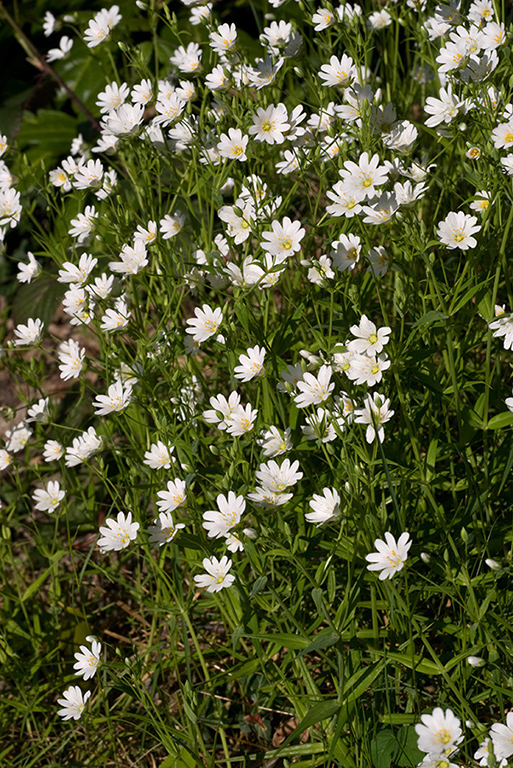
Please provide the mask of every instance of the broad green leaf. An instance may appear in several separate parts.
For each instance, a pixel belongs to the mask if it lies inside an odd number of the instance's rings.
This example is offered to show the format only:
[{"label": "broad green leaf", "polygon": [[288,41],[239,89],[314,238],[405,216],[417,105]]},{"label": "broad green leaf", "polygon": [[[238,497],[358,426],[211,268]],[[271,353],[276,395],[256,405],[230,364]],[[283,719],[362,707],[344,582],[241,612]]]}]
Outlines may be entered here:
[{"label": "broad green leaf", "polygon": [[398,747],[398,743],[395,735],[392,729],[386,729],[379,732],[371,744],[371,758],[375,768],[390,768],[393,757]]},{"label": "broad green leaf", "polygon": [[79,119],[60,111],[45,109],[41,109],[36,113],[24,112],[22,125],[17,139],[19,148],[25,151],[31,161],[37,163],[42,159],[48,164],[56,162],[58,158],[69,153],[69,149],[72,141],[77,136]]},{"label": "broad green leaf", "polygon": [[507,427],[513,424],[513,412],[508,410],[495,416],[491,418],[487,425],[487,429],[491,430],[500,429]]}]

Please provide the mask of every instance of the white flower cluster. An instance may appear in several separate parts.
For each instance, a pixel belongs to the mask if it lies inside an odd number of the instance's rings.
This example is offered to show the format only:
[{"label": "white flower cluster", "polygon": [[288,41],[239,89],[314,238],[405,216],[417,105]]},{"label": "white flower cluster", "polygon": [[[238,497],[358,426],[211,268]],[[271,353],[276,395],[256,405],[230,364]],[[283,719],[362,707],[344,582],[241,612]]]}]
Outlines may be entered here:
[{"label": "white flower cluster", "polygon": [[[95,675],[100,663],[101,647],[101,643],[93,636],[87,636],[86,641],[91,643],[91,649],[84,645],[80,646],[80,652],[75,653],[76,662],[74,668],[76,675],[80,676],[85,680],[91,679]],[[63,698],[58,699],[58,704],[62,707],[57,714],[65,720],[73,719],[77,720],[81,718],[85,705],[91,694],[91,690],[86,691],[84,694],[79,686],[75,685],[67,688],[63,693]]]}]

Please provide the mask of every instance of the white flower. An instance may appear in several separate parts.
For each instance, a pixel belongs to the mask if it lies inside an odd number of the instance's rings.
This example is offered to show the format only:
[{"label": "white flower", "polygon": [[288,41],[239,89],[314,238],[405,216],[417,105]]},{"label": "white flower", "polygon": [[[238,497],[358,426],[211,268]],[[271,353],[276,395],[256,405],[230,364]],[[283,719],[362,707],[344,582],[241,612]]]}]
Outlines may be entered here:
[{"label": "white flower", "polygon": [[[95,220],[98,216],[98,213],[94,207],[95,206],[86,206],[84,213],[79,213],[76,219],[72,219],[70,223],[72,225],[68,232],[72,237],[76,237],[79,244],[84,242],[94,228]],[[98,260],[94,260],[96,264]]]},{"label": "white flower", "polygon": [[78,377],[83,367],[84,361],[85,351],[74,339],[70,339],[66,342],[64,342],[59,346],[58,353],[60,376],[63,380],[67,380]]},{"label": "white flower", "polygon": [[265,44],[274,55],[279,55],[279,49],[288,43],[292,34],[292,24],[282,20],[278,22],[274,21],[271,22],[270,26],[265,27],[260,37],[261,42]]},{"label": "white flower", "polygon": [[226,431],[233,436],[241,436],[253,429],[254,423],[258,414],[258,409],[252,409],[250,403],[245,406],[239,405],[233,410],[229,421],[227,424]]},{"label": "white flower", "polygon": [[[385,535],[386,542],[380,539],[376,539],[374,543],[377,551],[367,555],[365,559],[371,564],[366,567],[373,571],[380,571],[379,576],[380,580],[391,578],[402,569],[408,556],[408,551],[412,543],[409,539],[409,533],[403,531],[397,542],[390,532],[386,532]],[[417,733],[419,734],[418,728],[423,726],[416,726]],[[420,744],[419,738],[419,748],[425,750]]]},{"label": "white flower", "polygon": [[233,562],[224,555],[219,561],[216,557],[206,558],[202,561],[203,566],[207,573],[195,576],[193,577],[198,587],[202,588],[206,587],[208,592],[217,592],[226,587],[230,587],[236,578],[228,572]]},{"label": "white flower", "polygon": [[[463,739],[460,721],[449,708],[444,712],[441,707],[436,707],[431,714],[425,714],[421,716],[422,723],[415,726],[415,730],[418,736],[418,748],[422,751],[431,754],[438,754],[449,755]],[[408,534],[401,534],[397,547],[403,536],[408,537]],[[407,548],[403,555],[405,560],[407,556]],[[407,537],[403,543],[407,542]],[[393,538],[388,534],[394,542]]]},{"label": "white flower", "polygon": [[107,395],[98,395],[93,402],[93,406],[95,410],[96,415],[105,415],[114,412],[118,412],[123,410],[130,404],[132,393],[132,387],[128,385],[124,387],[121,381],[118,381],[109,387]]},{"label": "white flower", "polygon": [[75,177],[72,185],[77,189],[85,189],[89,188],[94,189],[99,189],[102,185],[104,173],[104,169],[100,160],[89,160],[88,162],[78,167],[75,173]]},{"label": "white flower", "polygon": [[247,498],[249,499],[257,506],[269,509],[284,505],[293,497],[293,493],[276,493],[264,488],[256,487],[254,493],[247,494]]},{"label": "white flower", "polygon": [[235,24],[223,24],[218,27],[217,32],[211,32],[209,36],[210,40],[210,47],[219,54],[223,54],[234,49],[237,38],[237,32]]},{"label": "white flower", "polygon": [[32,434],[32,430],[22,422],[12,428],[12,430],[6,430],[6,442],[5,447],[8,452],[16,453],[22,450],[25,446],[28,440]]},{"label": "white flower", "polygon": [[272,460],[264,464],[260,464],[259,470],[256,473],[256,479],[265,491],[272,494],[280,493],[287,488],[296,484],[303,476],[303,472],[299,470],[299,462],[295,460],[292,464],[289,459],[285,459],[281,465]]},{"label": "white flower", "polygon": [[73,666],[76,674],[83,677],[84,680],[88,680],[94,676],[100,663],[101,643],[92,637],[91,639],[92,644],[90,649],[84,645],[80,646],[80,652],[75,653],[74,656],[76,662]]},{"label": "white flower", "polygon": [[56,481],[50,481],[45,489],[38,489],[34,491],[32,498],[36,502],[35,508],[42,511],[53,512],[58,506],[65,496],[65,491],[60,489],[60,484]]},{"label": "white flower", "polygon": [[261,142],[265,142],[271,145],[276,143],[281,144],[285,139],[284,133],[291,127],[288,121],[288,117],[287,110],[284,104],[280,103],[275,107],[273,103],[265,109],[262,107],[257,108],[257,112],[253,117],[253,125],[249,128],[248,133],[254,136],[255,140]]},{"label": "white flower", "polygon": [[246,152],[247,145],[249,140],[248,136],[242,134],[240,129],[229,128],[228,134],[221,134],[220,140],[217,145],[217,149],[221,157],[243,161],[247,159]]},{"label": "white flower", "polygon": [[277,221],[273,221],[271,225],[273,232],[265,231],[261,234],[266,242],[261,243],[261,248],[272,256],[278,257],[279,262],[285,261],[290,256],[301,249],[301,241],[305,234],[305,229],[301,228],[301,223],[297,221],[292,222],[289,217],[285,217],[281,224]]},{"label": "white flower", "polygon": [[87,691],[84,696],[79,686],[71,686],[63,692],[63,698],[58,699],[58,704],[63,707],[56,713],[65,720],[73,719],[76,720],[80,719],[85,703],[91,695],[91,691]]},{"label": "white flower", "polygon": [[387,370],[390,366],[390,362],[385,354],[380,355],[376,357],[352,353],[352,357],[350,363],[350,367],[345,372],[348,378],[354,381],[357,385],[366,384],[370,387],[381,381],[382,377],[382,371]]},{"label": "white flower", "polygon": [[362,195],[358,192],[350,192],[342,181],[338,181],[331,190],[327,190],[327,197],[335,202],[326,207],[327,212],[332,216],[338,217],[343,216],[350,218],[359,214],[362,210],[360,203],[362,200]]},{"label": "white flower", "polygon": [[167,446],[161,440],[156,443],[150,445],[150,450],[145,452],[144,463],[152,469],[160,469],[162,468],[169,469],[172,461],[176,461],[172,455],[175,446]]},{"label": "white flower", "polygon": [[148,264],[147,253],[143,239],[135,239],[133,248],[127,244],[123,245],[120,255],[121,262],[109,262],[109,269],[113,272],[128,275],[135,275]]},{"label": "white flower", "polygon": [[239,523],[244,512],[246,504],[243,496],[236,496],[233,491],[229,491],[227,498],[223,494],[219,494],[216,499],[218,510],[212,510],[206,511],[203,515],[203,526],[206,530],[210,538],[218,538],[224,536],[234,527]]},{"label": "white flower", "polygon": [[305,515],[306,520],[311,523],[316,523],[318,527],[323,523],[338,517],[340,513],[340,496],[336,489],[325,487],[323,491],[322,495],[314,494],[313,499],[309,502],[309,506],[314,511]]},{"label": "white flower", "polygon": [[[176,121],[183,111],[187,103],[175,92],[166,95],[159,93],[155,108],[157,114],[153,121],[153,125],[159,127],[160,125],[165,126]],[[164,143],[163,135],[162,137],[162,143]]]},{"label": "white flower", "polygon": [[394,194],[388,193],[383,193],[377,201],[373,201],[371,205],[362,207],[363,212],[368,215],[363,218],[364,223],[368,223],[376,226],[390,221],[392,217],[398,209],[398,203]]},{"label": "white flower", "polygon": [[353,59],[345,54],[343,54],[340,60],[335,56],[331,56],[330,64],[323,65],[318,73],[320,77],[323,81],[322,86],[337,86],[345,88],[351,84],[355,78],[355,71]]},{"label": "white flower", "polygon": [[140,84],[136,84],[133,88],[131,92],[131,99],[134,104],[141,104],[146,105],[152,100],[153,96],[153,90],[151,80],[147,79],[143,79]]},{"label": "white flower", "polygon": [[91,427],[85,432],[73,440],[72,446],[66,449],[66,459],[65,463],[67,467],[75,466],[82,463],[93,456],[102,448],[103,442],[103,438],[97,434],[95,428]]},{"label": "white flower", "polygon": [[481,38],[481,45],[482,49],[488,52],[493,51],[502,45],[506,42],[506,31],[504,25],[493,21],[490,21],[483,30]]},{"label": "white flower", "polygon": [[492,0],[476,0],[470,4],[468,12],[468,20],[474,24],[479,26],[481,23],[493,20],[494,14],[494,8]]},{"label": "white flower", "polygon": [[[478,761],[480,766],[485,768],[489,765],[489,761],[492,754],[492,740],[488,737],[480,743],[480,747],[474,754],[474,760]],[[493,755],[498,761],[499,768],[505,768],[508,762],[506,758],[499,759],[497,755]]]},{"label": "white flower", "polygon": [[506,123],[499,124],[492,132],[492,137],[494,141],[494,146],[499,149],[502,148],[509,148],[513,146],[513,118],[509,118],[511,119]]},{"label": "white flower", "polygon": [[[335,274],[331,267],[331,259],[325,255],[321,255],[317,260],[314,260],[308,271],[307,277],[310,282],[322,286],[324,285],[326,280],[334,279]],[[310,262],[307,260],[303,260],[301,265],[309,266]]]},{"label": "white flower", "polygon": [[50,63],[54,61],[63,59],[67,57],[70,51],[73,46],[73,40],[67,36],[64,36],[60,39],[58,48],[53,48],[49,50],[46,56],[47,62]]},{"label": "white flower", "polygon": [[0,449],[0,471],[2,471],[8,467],[12,462],[12,458],[9,453],[5,450],[4,449]]},{"label": "white flower", "polygon": [[212,11],[212,3],[210,2],[204,5],[191,8],[191,14],[189,20],[191,25],[198,25],[206,22],[209,18]]},{"label": "white flower", "polygon": [[335,15],[328,8],[322,8],[315,12],[312,16],[311,22],[315,25],[313,30],[317,31],[321,31],[327,28],[335,23]]},{"label": "white flower", "polygon": [[120,137],[124,136],[128,137],[137,135],[144,116],[145,106],[142,104],[127,104],[120,105],[117,109],[111,110],[106,117],[102,120],[101,125],[105,133]]},{"label": "white flower", "polygon": [[16,327],[14,331],[15,335],[19,337],[13,343],[17,346],[36,345],[40,342],[44,326],[43,322],[39,319],[28,318],[27,325],[21,324]]},{"label": "white flower", "polygon": [[240,404],[240,395],[236,392],[232,392],[227,400],[223,395],[214,396],[210,398],[210,404],[213,409],[204,411],[202,415],[207,423],[217,424],[219,429],[224,430],[230,425],[233,412],[237,409]]},{"label": "white flower", "polygon": [[202,51],[198,43],[190,42],[185,50],[184,46],[180,46],[175,50],[170,58],[170,62],[180,70],[185,73],[198,72],[201,68]]},{"label": "white flower", "polygon": [[489,734],[493,744],[493,749],[495,757],[498,761],[506,760],[513,755],[513,712],[508,712],[506,716],[506,725],[499,723],[495,723],[491,726]]},{"label": "white flower", "polygon": [[291,435],[291,429],[287,428],[283,434],[274,426],[272,426],[267,429],[261,431],[260,436],[257,441],[261,447],[265,456],[273,457],[284,453],[292,448]]},{"label": "white flower", "polygon": [[373,356],[382,352],[384,346],[388,343],[391,330],[389,327],[383,327],[378,330],[373,322],[369,320],[364,313],[361,318],[359,325],[354,325],[350,327],[350,332],[358,338],[352,340],[346,345],[349,351]]},{"label": "white flower", "polygon": [[157,502],[157,506],[161,512],[171,512],[186,503],[186,485],[185,481],[178,479],[167,482],[167,491],[161,491],[157,493],[158,497],[162,500]]},{"label": "white flower", "polygon": [[373,13],[369,16],[367,20],[367,24],[368,28],[375,31],[380,30],[388,26],[392,23],[392,18],[386,9],[381,11],[377,11]]},{"label": "white flower", "polygon": [[235,203],[235,207],[229,206],[223,206],[219,209],[218,214],[219,218],[228,224],[227,232],[229,236],[233,237],[235,244],[239,244],[247,240],[251,233],[255,217],[255,210],[252,201],[248,201],[238,198]]},{"label": "white flower", "polygon": [[183,228],[185,221],[185,215],[182,214],[180,210],[177,210],[175,214],[171,215],[169,214],[159,221],[162,238],[165,240],[169,239],[177,235]]},{"label": "white flower", "polygon": [[240,365],[235,367],[234,372],[234,376],[244,382],[248,381],[256,377],[264,376],[263,375],[265,371],[263,364],[265,356],[265,348],[256,346],[248,349],[246,355],[242,354],[239,357],[239,361]]},{"label": "white flower", "polygon": [[473,210],[483,213],[489,209],[490,205],[490,193],[485,190],[480,190],[482,191],[476,192],[477,199],[471,202],[469,207]]},{"label": "white flower", "polygon": [[95,47],[109,38],[112,28],[118,24],[122,17],[119,13],[119,6],[115,5],[108,9],[102,9],[89,23],[89,25],[84,35],[84,40],[89,48]]},{"label": "white flower", "polygon": [[149,221],[145,230],[141,225],[137,225],[137,229],[134,235],[134,241],[138,240],[142,240],[144,244],[148,245],[152,243],[156,240],[157,232],[157,226],[155,221]]},{"label": "white flower", "polygon": [[149,542],[161,546],[171,541],[179,530],[185,528],[185,525],[181,523],[175,525],[172,516],[170,512],[161,512],[158,519],[154,521],[154,525],[147,528],[150,534]]},{"label": "white flower", "polygon": [[439,91],[439,99],[427,96],[424,109],[430,116],[424,124],[428,127],[433,127],[437,126],[441,123],[449,124],[454,120],[463,109],[465,102],[455,95],[452,90],[452,86],[450,83],[447,88],[441,87]]},{"label": "white flower", "polygon": [[284,57],[278,58],[268,55],[263,59],[259,59],[255,61],[256,67],[250,68],[246,68],[245,73],[249,80],[249,84],[255,87],[259,90],[264,87],[271,84],[274,80],[277,74],[285,61]]},{"label": "white flower", "polygon": [[43,457],[47,463],[59,459],[64,455],[64,449],[62,445],[57,441],[53,440],[49,440],[44,444]]},{"label": "white flower", "polygon": [[129,321],[130,313],[125,302],[119,298],[116,302],[116,307],[107,309],[105,313],[102,317],[100,326],[101,330],[108,332],[116,331],[126,327]]},{"label": "white flower", "polygon": [[359,236],[341,234],[339,238],[331,244],[334,250],[330,252],[333,266],[340,271],[354,268],[359,259],[361,251],[361,241]]},{"label": "white flower", "polygon": [[123,512],[119,512],[116,519],[106,519],[106,526],[100,527],[100,532],[102,536],[97,543],[102,553],[112,550],[119,551],[129,546],[131,540],[135,540],[139,526],[139,522],[132,522],[132,516],[131,512],[127,512],[126,517]]},{"label": "white flower", "polygon": [[91,272],[96,265],[98,260],[87,254],[82,254],[80,258],[78,266],[74,265],[69,262],[65,262],[62,269],[59,270],[58,278],[58,282],[63,283],[69,283],[78,286],[82,286],[87,280]]},{"label": "white flower", "polygon": [[43,32],[46,37],[48,37],[61,25],[57,21],[55,17],[50,11],[46,11],[44,16],[43,25]]},{"label": "white flower", "polygon": [[229,88],[231,83],[229,77],[226,72],[225,67],[221,64],[219,64],[211,70],[211,71],[205,78],[205,84],[208,89],[212,91],[220,91]]},{"label": "white flower", "polygon": [[460,211],[461,212],[450,212],[443,221],[438,223],[437,235],[441,242],[450,249],[459,248],[464,251],[477,246],[477,240],[471,236],[481,230],[481,225],[476,226],[477,220],[476,216],[471,216]]},{"label": "white flower", "polygon": [[442,754],[438,754],[427,754],[420,764],[418,764],[417,768],[459,768],[458,765],[449,761],[449,756]]},{"label": "white flower", "polygon": [[41,273],[41,266],[34,256],[31,252],[26,252],[29,260],[28,263],[20,262],[17,264],[19,272],[18,273],[17,278],[20,283],[29,283]]},{"label": "white flower", "polygon": [[130,96],[130,88],[125,82],[119,85],[115,81],[106,86],[105,90],[99,93],[97,98],[96,105],[100,107],[100,112],[103,114],[107,114],[124,104]]},{"label": "white flower", "polygon": [[228,263],[224,268],[224,272],[228,275],[231,283],[241,288],[248,288],[256,284],[264,275],[264,271],[252,257],[248,256],[244,260],[240,266],[232,262]]},{"label": "white flower", "polygon": [[373,155],[370,160],[367,152],[363,152],[359,158],[358,163],[348,160],[344,162],[344,170],[339,170],[339,175],[342,177],[345,191],[352,195],[359,196],[360,200],[375,198],[379,193],[378,187],[385,183],[388,178],[388,171],[386,167],[379,164],[380,160],[377,154]]},{"label": "white flower", "polygon": [[379,246],[376,248],[370,249],[367,258],[370,263],[367,271],[371,272],[376,277],[380,277],[386,274],[390,259],[386,250],[383,246]]},{"label": "white flower", "polygon": [[49,398],[42,398],[36,403],[28,410],[28,418],[26,419],[27,423],[32,421],[36,421],[40,423],[47,423],[50,421]]},{"label": "white flower", "polygon": [[370,445],[374,440],[377,432],[378,441],[383,443],[384,437],[384,429],[382,425],[390,420],[395,411],[389,409],[390,399],[385,399],[378,393],[374,393],[373,395],[367,394],[365,400],[363,408],[355,410],[355,423],[367,424],[366,436],[366,440]]},{"label": "white flower", "polygon": [[195,319],[187,319],[187,324],[186,333],[191,334],[194,340],[201,343],[217,333],[217,330],[222,320],[222,309],[218,307],[213,309],[204,303],[202,309],[198,308],[195,309]]},{"label": "white flower", "polygon": [[298,381],[296,386],[300,390],[300,394],[295,397],[296,405],[301,408],[320,403],[328,399],[330,396],[335,384],[330,382],[332,371],[331,366],[323,365],[320,369],[317,377],[307,371],[303,375],[302,380]]},{"label": "white flower", "polygon": [[91,296],[103,299],[107,298],[111,293],[114,281],[114,276],[112,275],[107,276],[104,272],[100,277],[95,278],[94,283],[88,286],[87,289]]},{"label": "white flower", "polygon": [[21,215],[22,207],[19,201],[20,199],[20,193],[12,188],[0,186],[0,227],[9,227],[13,228],[16,227]]}]

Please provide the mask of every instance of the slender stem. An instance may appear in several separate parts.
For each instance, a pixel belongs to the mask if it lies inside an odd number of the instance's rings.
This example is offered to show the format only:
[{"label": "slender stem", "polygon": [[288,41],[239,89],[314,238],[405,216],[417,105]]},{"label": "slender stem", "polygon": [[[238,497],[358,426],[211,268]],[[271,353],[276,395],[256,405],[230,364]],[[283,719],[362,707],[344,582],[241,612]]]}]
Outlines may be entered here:
[{"label": "slender stem", "polygon": [[38,51],[6,9],[3,4],[2,0],[0,0],[0,14],[9,24],[12,28],[18,41],[28,55],[28,59],[31,64],[55,80],[60,87],[64,89],[70,98],[87,118],[96,131],[101,132],[100,124],[76,94],[65,82],[60,76],[48,63],[43,55]]}]

